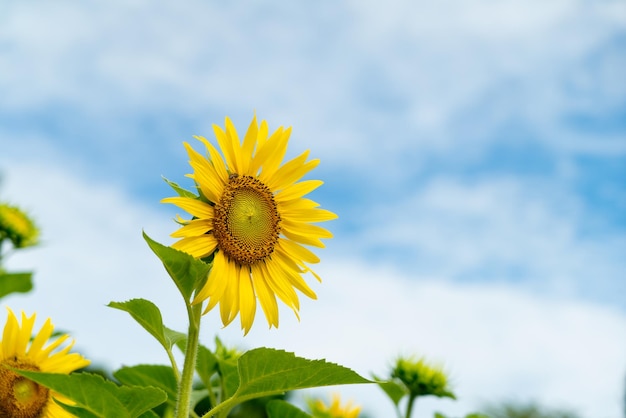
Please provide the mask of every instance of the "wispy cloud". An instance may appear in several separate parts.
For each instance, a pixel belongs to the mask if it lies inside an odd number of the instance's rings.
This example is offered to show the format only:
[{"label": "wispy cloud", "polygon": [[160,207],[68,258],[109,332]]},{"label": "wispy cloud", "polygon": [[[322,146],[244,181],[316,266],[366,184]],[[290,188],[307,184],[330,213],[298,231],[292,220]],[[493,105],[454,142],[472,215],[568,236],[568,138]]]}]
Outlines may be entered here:
[{"label": "wispy cloud", "polygon": [[[326,280],[319,290],[320,302],[305,303],[300,325],[287,314],[279,332],[253,331],[245,343],[283,346],[312,357],[323,355],[366,372],[402,349],[424,351],[449,362],[466,403],[458,403],[458,415],[479,401],[514,393],[579,407],[590,416],[615,416],[624,369],[624,314],[623,309],[626,190],[623,184],[626,145],[623,121],[626,86],[623,79],[626,14],[619,1],[472,1],[416,2],[396,0],[390,4],[362,1],[271,5],[265,2],[224,3],[110,2],[105,5],[65,2],[34,7],[22,2],[4,3],[0,31],[0,169],[5,178],[0,194],[31,209],[43,224],[45,246],[34,252],[38,292],[9,300],[54,317],[57,323],[74,331],[94,355],[129,363],[160,358],[158,352],[127,351],[151,342],[128,328],[127,318],[102,306],[110,300],[141,296],[158,301],[174,327],[184,327],[163,272],[140,238],[141,227],[166,241],[171,209],[152,206],[169,192],[157,177],[162,174],[179,181],[189,169],[180,143],[195,134],[211,136],[211,126],[230,114],[237,126],[246,127],[254,110],[274,128],[281,124],[294,125],[291,154],[311,147],[313,157],[323,158],[318,173],[328,183],[317,192],[323,205],[339,213],[322,271]],[[390,326],[399,317],[409,318],[417,332]],[[12,259],[15,266],[31,267],[32,258]],[[226,329],[224,337],[239,342],[238,330]],[[92,328],[104,316],[111,321],[106,327]],[[68,305],[71,291],[82,295]],[[120,337],[136,344],[119,345]]]}]

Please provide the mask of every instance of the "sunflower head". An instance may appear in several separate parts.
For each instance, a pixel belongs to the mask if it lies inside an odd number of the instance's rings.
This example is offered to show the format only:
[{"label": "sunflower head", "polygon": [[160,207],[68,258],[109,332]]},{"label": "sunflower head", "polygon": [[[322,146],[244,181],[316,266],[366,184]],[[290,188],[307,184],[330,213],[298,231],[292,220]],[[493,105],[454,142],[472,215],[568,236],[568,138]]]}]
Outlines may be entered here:
[{"label": "sunflower head", "polygon": [[309,401],[309,407],[314,417],[319,418],[358,418],[361,410],[361,407],[353,405],[350,401],[342,405],[340,396],[337,394],[333,394],[331,405],[327,405],[324,401],[317,399],[319,400]]},{"label": "sunflower head", "polygon": [[441,367],[431,365],[426,362],[424,358],[417,359],[411,357],[409,358],[398,358],[392,372],[392,377],[400,380],[406,387],[412,397],[429,395],[433,395],[439,397],[447,397],[455,399],[455,395],[449,389],[447,376],[443,371]]},{"label": "sunflower head", "polygon": [[21,248],[36,245],[37,243],[39,232],[33,221],[21,210],[17,207],[6,204],[0,204],[0,241],[5,238],[9,239],[15,248]]},{"label": "sunflower head", "polygon": [[56,373],[68,373],[88,365],[90,362],[77,353],[68,353],[74,343],[64,344],[69,337],[65,334],[52,340],[53,326],[48,318],[38,333],[33,337],[32,333],[36,315],[29,317],[22,313],[21,326],[10,308],[0,343],[0,417],[33,418],[60,418],[72,416],[56,403],[54,399],[67,403],[72,403],[67,399],[30,380],[15,373],[10,369],[16,369]]},{"label": "sunflower head", "polygon": [[207,302],[205,313],[219,304],[222,323],[227,326],[239,314],[242,328],[247,333],[252,326],[258,301],[270,326],[278,327],[278,299],[290,307],[298,315],[299,300],[296,290],[311,298],[316,298],[315,294],[301,276],[309,271],[319,280],[308,265],[320,261],[305,245],[325,247],[321,240],[333,237],[329,231],[315,224],[336,218],[336,214],[320,208],[317,203],[304,197],[323,183],[318,180],[299,180],[319,164],[319,160],[307,160],[309,151],[283,164],[291,129],[280,127],[270,135],[266,121],[258,123],[255,115],[242,141],[230,119],[226,117],[225,128],[213,125],[218,147],[203,137],[196,137],[207,149],[203,155],[185,143],[193,173],[188,175],[194,181],[199,194],[179,191],[180,196],[163,199],[162,202],[174,204],[191,214],[191,220],[178,220],[183,226],[171,235],[179,240],[172,246],[199,258],[212,260],[213,265],[205,284],[196,292],[194,303]]}]

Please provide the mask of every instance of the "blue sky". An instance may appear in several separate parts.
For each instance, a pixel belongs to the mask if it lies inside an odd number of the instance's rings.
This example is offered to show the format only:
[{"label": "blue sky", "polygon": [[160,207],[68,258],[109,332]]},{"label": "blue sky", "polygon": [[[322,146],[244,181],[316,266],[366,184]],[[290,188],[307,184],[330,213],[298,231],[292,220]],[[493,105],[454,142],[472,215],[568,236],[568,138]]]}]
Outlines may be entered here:
[{"label": "blue sky", "polygon": [[[340,217],[328,226],[337,236],[319,253],[324,282],[315,288],[320,300],[303,303],[300,324],[283,311],[279,330],[266,331],[261,319],[246,339],[234,326],[222,331],[211,313],[207,318],[205,341],[209,344],[216,330],[228,342],[246,347],[264,344],[341,362],[363,373],[382,371],[397,352],[422,352],[448,365],[461,399],[458,403],[434,402],[425,406],[460,415],[486,401],[512,398],[574,408],[588,417],[618,416],[626,368],[626,86],[626,6],[621,1],[395,1],[387,2],[161,2],[3,2],[0,6],[0,196],[26,207],[41,220],[45,245],[11,261],[15,267],[37,267],[36,293],[6,299],[14,309],[37,310],[76,335],[77,345],[98,361],[116,364],[166,360],[161,353],[136,349],[149,344],[121,314],[102,308],[110,301],[142,296],[160,303],[174,325],[185,326],[171,288],[139,236],[142,229],[166,243],[176,209],[157,202],[171,194],[160,175],[180,182],[189,171],[182,141],[193,141],[192,135],[212,136],[211,125],[229,116],[242,131],[255,111],[273,127],[293,126],[289,155],[294,156],[306,149],[322,161],[312,176],[326,181],[313,197]],[[340,388],[371,412],[382,416],[388,405],[370,389]],[[84,300],[69,305],[75,293]]]}]

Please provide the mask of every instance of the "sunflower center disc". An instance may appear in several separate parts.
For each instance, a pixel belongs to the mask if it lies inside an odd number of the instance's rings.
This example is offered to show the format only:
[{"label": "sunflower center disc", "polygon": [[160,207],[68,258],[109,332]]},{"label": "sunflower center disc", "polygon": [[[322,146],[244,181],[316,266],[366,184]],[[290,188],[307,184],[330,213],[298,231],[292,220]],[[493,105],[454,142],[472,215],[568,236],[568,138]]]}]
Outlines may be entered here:
[{"label": "sunflower center disc", "polygon": [[231,176],[219,203],[214,207],[214,233],[220,249],[237,263],[249,265],[264,259],[272,253],[277,242],[280,231],[280,216],[271,190],[261,181],[251,176]]},{"label": "sunflower center disc", "polygon": [[24,362],[14,357],[5,360],[0,363],[0,417],[31,418],[39,418],[45,415],[45,407],[49,400],[49,390],[42,386],[11,371],[7,367],[36,371],[40,370],[37,366]]}]

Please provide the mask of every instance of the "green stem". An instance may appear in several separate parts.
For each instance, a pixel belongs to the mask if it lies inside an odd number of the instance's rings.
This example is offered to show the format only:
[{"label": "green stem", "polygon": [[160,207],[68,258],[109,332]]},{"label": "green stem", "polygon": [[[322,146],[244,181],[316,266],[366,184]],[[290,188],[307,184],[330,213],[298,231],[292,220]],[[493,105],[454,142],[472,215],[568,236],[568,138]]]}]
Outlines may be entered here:
[{"label": "green stem", "polygon": [[200,325],[201,313],[202,306],[199,304],[191,306],[187,303],[187,308],[189,320],[189,329],[187,339],[187,344],[183,368],[182,377],[179,384],[175,418],[189,418],[190,410],[190,403],[194,373],[198,348]]},{"label": "green stem", "polygon": [[417,399],[417,396],[412,396],[412,394],[409,398],[409,401],[407,407],[406,418],[411,418],[411,416],[415,400]]},{"label": "green stem", "polygon": [[219,417],[223,417],[227,416],[230,411],[236,404],[240,402],[240,400],[237,400],[234,396],[220,403],[214,407],[204,415],[203,414],[202,418],[208,418],[217,416]]},{"label": "green stem", "polygon": [[168,349],[167,352],[168,357],[172,366],[172,369],[174,373],[176,381],[179,382],[181,378],[179,370],[175,359],[173,353],[171,349]]}]

